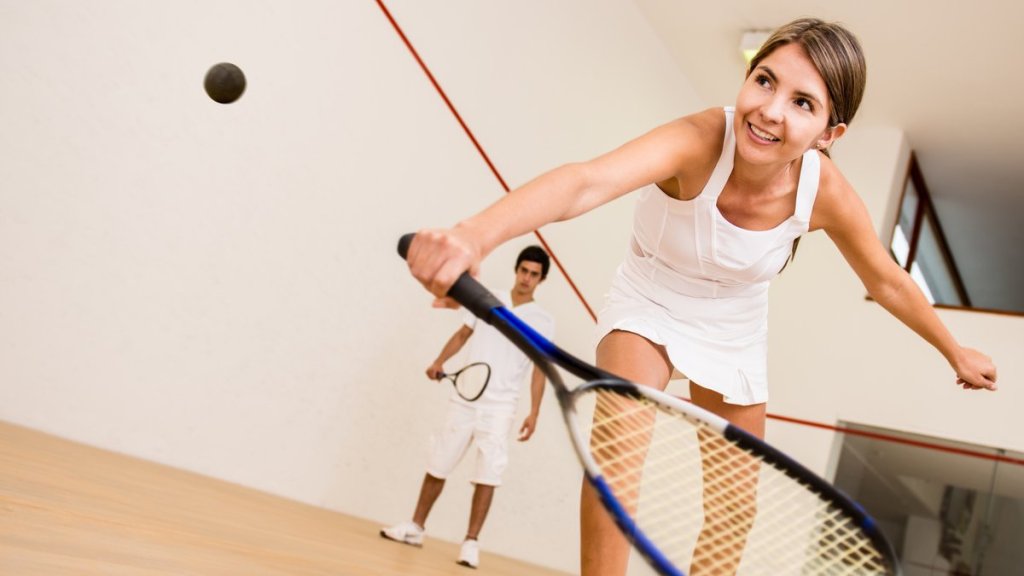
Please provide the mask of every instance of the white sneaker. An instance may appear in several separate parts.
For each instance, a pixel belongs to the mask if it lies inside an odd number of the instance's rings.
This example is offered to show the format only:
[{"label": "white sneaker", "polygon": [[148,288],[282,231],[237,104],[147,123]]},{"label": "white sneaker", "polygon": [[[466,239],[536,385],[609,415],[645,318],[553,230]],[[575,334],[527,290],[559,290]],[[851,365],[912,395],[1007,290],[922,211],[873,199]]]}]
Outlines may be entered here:
[{"label": "white sneaker", "polygon": [[479,564],[479,546],[477,540],[465,540],[461,547],[457,564],[476,569]]},{"label": "white sneaker", "polygon": [[424,538],[424,529],[412,521],[408,521],[391,527],[387,527],[380,530],[380,535],[385,538],[417,547],[422,547]]}]

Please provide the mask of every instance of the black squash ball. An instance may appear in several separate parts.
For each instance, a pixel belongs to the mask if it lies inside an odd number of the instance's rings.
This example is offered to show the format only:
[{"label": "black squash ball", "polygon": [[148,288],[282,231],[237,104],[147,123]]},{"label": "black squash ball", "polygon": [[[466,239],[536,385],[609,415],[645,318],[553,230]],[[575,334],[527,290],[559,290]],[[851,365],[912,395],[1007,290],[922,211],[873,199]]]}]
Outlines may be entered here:
[{"label": "black squash ball", "polygon": [[230,63],[218,63],[211,67],[205,77],[204,86],[205,90],[211,99],[222,104],[229,104],[239,99],[245,90],[246,86],[246,79],[244,74],[238,66]]}]

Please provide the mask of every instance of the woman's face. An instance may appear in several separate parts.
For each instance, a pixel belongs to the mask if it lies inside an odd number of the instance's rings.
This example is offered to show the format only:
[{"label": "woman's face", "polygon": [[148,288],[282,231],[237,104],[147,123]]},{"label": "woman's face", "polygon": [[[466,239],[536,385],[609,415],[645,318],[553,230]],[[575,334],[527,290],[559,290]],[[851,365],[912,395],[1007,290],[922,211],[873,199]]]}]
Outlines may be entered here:
[{"label": "woman's face", "polygon": [[825,147],[843,131],[828,127],[830,102],[825,82],[801,46],[793,43],[780,46],[762,60],[746,79],[737,98],[734,125],[738,153],[746,161],[757,164],[763,164],[793,161],[810,148]]}]

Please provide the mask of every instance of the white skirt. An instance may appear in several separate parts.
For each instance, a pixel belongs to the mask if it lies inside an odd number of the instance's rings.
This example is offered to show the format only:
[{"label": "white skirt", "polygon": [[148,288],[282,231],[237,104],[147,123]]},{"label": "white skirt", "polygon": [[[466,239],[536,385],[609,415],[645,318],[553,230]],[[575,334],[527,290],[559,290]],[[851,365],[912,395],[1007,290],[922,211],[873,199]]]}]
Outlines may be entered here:
[{"label": "white skirt", "polygon": [[624,264],[619,270],[599,314],[597,337],[598,341],[614,329],[635,333],[665,348],[674,368],[698,385],[722,394],[727,403],[739,405],[759,404],[768,401],[767,378],[767,283],[739,295],[723,297],[690,296],[668,288],[663,283],[646,280],[632,270],[631,266]]}]

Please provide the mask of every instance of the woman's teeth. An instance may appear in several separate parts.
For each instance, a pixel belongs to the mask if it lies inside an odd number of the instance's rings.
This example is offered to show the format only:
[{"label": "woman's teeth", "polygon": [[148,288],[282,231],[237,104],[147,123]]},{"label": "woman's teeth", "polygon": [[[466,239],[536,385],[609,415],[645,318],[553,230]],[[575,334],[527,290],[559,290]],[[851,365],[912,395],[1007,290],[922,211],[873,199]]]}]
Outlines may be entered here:
[{"label": "woman's teeth", "polygon": [[760,138],[765,140],[774,142],[779,140],[778,138],[768,133],[762,131],[752,124],[750,124],[751,129],[754,134]]}]

